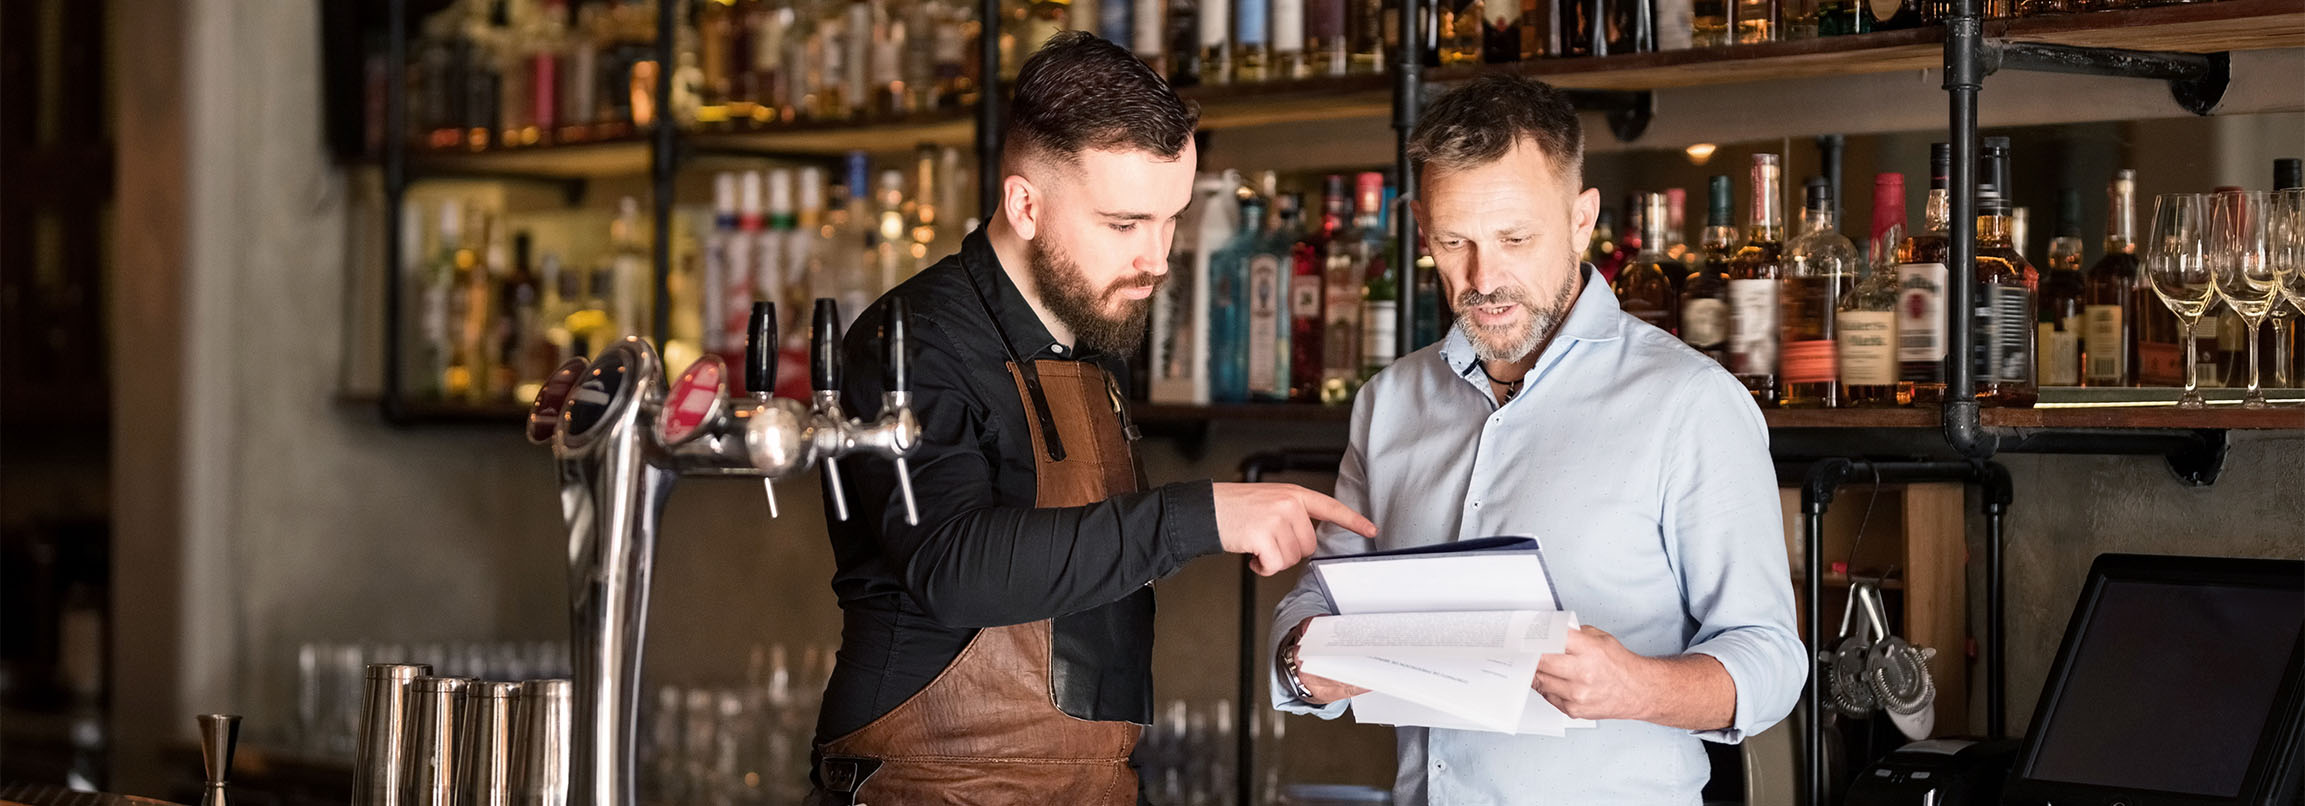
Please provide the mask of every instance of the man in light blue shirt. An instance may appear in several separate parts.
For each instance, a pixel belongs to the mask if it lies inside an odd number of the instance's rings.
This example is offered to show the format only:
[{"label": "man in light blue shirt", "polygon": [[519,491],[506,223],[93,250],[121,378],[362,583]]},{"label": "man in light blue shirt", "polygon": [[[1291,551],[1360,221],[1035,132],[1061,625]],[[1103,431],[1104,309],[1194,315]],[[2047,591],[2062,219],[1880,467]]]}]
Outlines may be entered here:
[{"label": "man in light blue shirt", "polygon": [[[1379,524],[1377,545],[1330,527],[1321,534],[1323,556],[1510,534],[1539,538],[1560,600],[1588,627],[1569,636],[1566,653],[1542,658],[1531,688],[1570,716],[1599,722],[1559,738],[1443,729],[1399,728],[1396,804],[1697,803],[1710,771],[1699,741],[1735,743],[1785,717],[1807,678],[1806,652],[1796,635],[1790,578],[1766,425],[1743,386],[1717,363],[1621,310],[1606,283],[1579,259],[1598,215],[1598,191],[1581,188],[1582,135],[1573,107],[1559,91],[1530,79],[1489,74],[1435,100],[1410,138],[1419,184],[1415,213],[1457,319],[1446,341],[1407,356],[1373,378],[1359,393],[1335,497]],[[1290,650],[1307,621],[1333,611],[1307,582],[1276,608],[1274,702],[1282,710],[1334,718],[1360,690],[1297,673]]]}]

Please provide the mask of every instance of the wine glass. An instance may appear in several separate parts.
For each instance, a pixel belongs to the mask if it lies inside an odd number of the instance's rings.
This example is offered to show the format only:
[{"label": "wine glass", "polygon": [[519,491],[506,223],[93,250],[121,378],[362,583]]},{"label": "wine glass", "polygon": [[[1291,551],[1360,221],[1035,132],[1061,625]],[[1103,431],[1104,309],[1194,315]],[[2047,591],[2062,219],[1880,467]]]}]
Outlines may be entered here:
[{"label": "wine glass", "polygon": [[2273,271],[2274,238],[2269,233],[2274,220],[2266,191],[2223,191],[2211,196],[2207,250],[2210,272],[2217,293],[2242,319],[2248,331],[2249,383],[2242,402],[2243,408],[2266,408],[2268,404],[2262,392],[2258,332],[2273,306],[2280,301],[2279,285]]},{"label": "wine glass", "polygon": [[2273,193],[2272,234],[2274,239],[2273,270],[2281,296],[2301,314],[2305,314],[2305,189],[2290,189]]},{"label": "wine glass", "polygon": [[2156,197],[2153,224],[2144,252],[2143,267],[2155,293],[2184,325],[2185,385],[2177,407],[2196,410],[2206,405],[2197,388],[2198,354],[2194,348],[2195,332],[2200,319],[2213,307],[2217,296],[2208,263],[2205,236],[2207,199],[2203,194],[2164,194]]}]

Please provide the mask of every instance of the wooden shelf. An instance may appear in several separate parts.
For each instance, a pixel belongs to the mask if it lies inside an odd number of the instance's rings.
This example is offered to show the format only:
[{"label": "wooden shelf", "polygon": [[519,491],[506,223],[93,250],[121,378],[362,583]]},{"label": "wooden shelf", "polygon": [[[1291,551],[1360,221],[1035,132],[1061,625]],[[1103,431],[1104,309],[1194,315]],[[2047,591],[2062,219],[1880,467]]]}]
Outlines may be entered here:
[{"label": "wooden shelf", "polygon": [[1936,428],[1940,422],[1940,411],[1933,407],[1913,408],[1847,409],[1763,409],[1764,417],[1770,428]]},{"label": "wooden shelf", "polygon": [[530,177],[564,179],[584,179],[619,176],[643,176],[648,173],[650,160],[648,143],[638,136],[585,143],[477,150],[410,148],[408,164],[412,178],[472,176],[481,177]]},{"label": "wooden shelf", "polygon": [[2285,48],[2305,46],[2305,4],[2295,0],[2222,0],[2215,2],[2176,5],[2117,12],[2041,16],[2005,22],[1986,28],[1988,36],[2004,36],[2012,40],[2081,46],[2205,53],[2209,52]]},{"label": "wooden shelf", "polygon": [[2305,407],[2282,407],[2262,409],[2245,409],[2229,405],[2214,405],[2206,409],[2186,410],[2171,406],[2002,409],[1990,408],[1981,410],[1981,421],[1988,427],[2031,429],[2156,429],[2305,430]]},{"label": "wooden shelf", "polygon": [[1318,404],[1276,403],[1213,404],[1207,405],[1134,403],[1130,406],[1131,420],[1139,424],[1162,425],[1224,421],[1289,421],[1343,423],[1349,420],[1351,413],[1350,405],[1327,406]]}]

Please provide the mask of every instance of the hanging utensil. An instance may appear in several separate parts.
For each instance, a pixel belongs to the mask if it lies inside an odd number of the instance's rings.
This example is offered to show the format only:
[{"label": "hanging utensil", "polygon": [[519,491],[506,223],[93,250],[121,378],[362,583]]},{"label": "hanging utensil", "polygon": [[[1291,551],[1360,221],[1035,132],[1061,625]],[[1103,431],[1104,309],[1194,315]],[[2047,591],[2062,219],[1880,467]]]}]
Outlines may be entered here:
[{"label": "hanging utensil", "polygon": [[1878,706],[1889,714],[1891,720],[1908,739],[1917,740],[1926,738],[1933,732],[1935,687],[1927,662],[1937,654],[1933,648],[1916,647],[1890,632],[1880,613],[1885,611],[1878,588],[1868,586],[1866,608],[1874,616],[1880,638],[1869,650],[1864,680]]},{"label": "hanging utensil", "polygon": [[1874,632],[1875,617],[1856,619],[1858,611],[1869,606],[1869,602],[1862,592],[1869,583],[1852,581],[1849,599],[1839,633],[1840,641],[1828,657],[1829,701],[1835,711],[1849,718],[1866,718],[1877,708],[1874,691],[1865,676],[1869,666],[1868,653],[1879,633]]}]

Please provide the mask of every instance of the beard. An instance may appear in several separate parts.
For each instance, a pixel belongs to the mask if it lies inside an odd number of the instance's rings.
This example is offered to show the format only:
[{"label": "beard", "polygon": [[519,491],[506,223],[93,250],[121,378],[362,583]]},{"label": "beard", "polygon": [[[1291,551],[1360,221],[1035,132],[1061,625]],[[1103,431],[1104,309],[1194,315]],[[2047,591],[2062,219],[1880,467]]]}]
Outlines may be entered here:
[{"label": "beard", "polygon": [[[1532,354],[1555,335],[1563,323],[1574,301],[1577,285],[1572,282],[1564,285],[1549,303],[1541,307],[1532,303],[1534,297],[1524,286],[1514,285],[1486,294],[1468,289],[1456,299],[1456,328],[1465,334],[1479,360],[1486,362],[1516,362]],[[1502,325],[1482,325],[1470,314],[1475,308],[1496,306],[1513,303],[1529,313],[1518,322]]]},{"label": "beard", "polygon": [[1050,314],[1072,331],[1079,347],[1124,356],[1134,353],[1141,344],[1146,333],[1152,298],[1141,300],[1118,299],[1121,289],[1159,284],[1161,276],[1148,273],[1136,273],[1117,280],[1101,289],[1093,288],[1072,257],[1043,237],[1028,241],[1028,269],[1044,305]]}]

